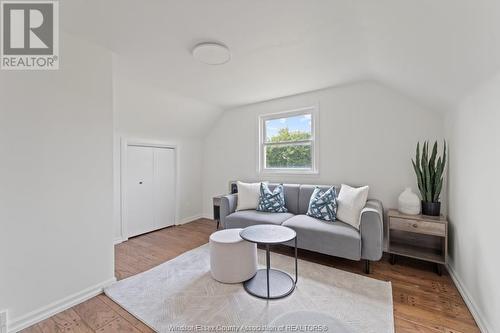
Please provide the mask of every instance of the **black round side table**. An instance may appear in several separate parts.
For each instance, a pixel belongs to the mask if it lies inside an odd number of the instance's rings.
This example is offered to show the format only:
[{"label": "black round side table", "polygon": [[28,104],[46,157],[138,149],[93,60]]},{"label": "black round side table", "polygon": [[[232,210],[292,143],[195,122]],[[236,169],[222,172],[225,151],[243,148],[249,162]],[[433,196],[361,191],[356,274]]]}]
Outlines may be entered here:
[{"label": "black round side table", "polygon": [[[292,293],[298,280],[297,238],[296,232],[292,229],[284,226],[263,224],[247,227],[240,232],[240,237],[245,240],[254,243],[266,245],[266,268],[258,270],[254,277],[244,282],[244,288],[250,294],[257,297],[267,299],[277,299],[285,297]],[[270,245],[285,243],[294,239],[295,247],[295,280],[287,273],[280,270],[271,269],[270,264]]]}]

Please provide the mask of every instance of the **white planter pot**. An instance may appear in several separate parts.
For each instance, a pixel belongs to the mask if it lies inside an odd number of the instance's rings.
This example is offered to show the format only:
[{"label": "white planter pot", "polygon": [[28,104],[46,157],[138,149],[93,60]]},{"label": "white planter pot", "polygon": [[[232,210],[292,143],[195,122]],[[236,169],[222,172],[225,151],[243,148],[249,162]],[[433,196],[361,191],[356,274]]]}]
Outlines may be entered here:
[{"label": "white planter pot", "polygon": [[408,187],[401,194],[398,199],[398,209],[401,213],[411,215],[416,215],[420,214],[421,210],[421,202],[420,198],[416,194],[412,192],[412,189]]}]

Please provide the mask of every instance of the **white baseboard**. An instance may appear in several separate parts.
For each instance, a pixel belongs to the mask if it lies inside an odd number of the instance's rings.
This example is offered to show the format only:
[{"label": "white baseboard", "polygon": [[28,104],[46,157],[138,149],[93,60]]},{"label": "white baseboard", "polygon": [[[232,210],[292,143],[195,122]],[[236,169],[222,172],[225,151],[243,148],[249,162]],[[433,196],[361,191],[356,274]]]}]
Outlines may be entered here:
[{"label": "white baseboard", "polygon": [[193,216],[180,219],[178,221],[176,224],[179,225],[185,224],[201,218],[203,218],[203,214],[198,214]]},{"label": "white baseboard", "polygon": [[482,312],[477,306],[471,295],[451,265],[447,264],[447,268],[453,281],[471,313],[475,320],[479,328],[482,333],[491,333],[494,331],[486,320]]},{"label": "white baseboard", "polygon": [[117,238],[113,240],[114,245],[115,245],[119,244],[127,240],[125,238],[125,240],[122,238]]},{"label": "white baseboard", "polygon": [[8,323],[8,332],[11,333],[17,332],[33,325],[58,313],[68,309],[91,298],[96,296],[103,292],[104,288],[105,288],[116,282],[116,278],[113,278],[69,296],[17,318],[15,318]]}]

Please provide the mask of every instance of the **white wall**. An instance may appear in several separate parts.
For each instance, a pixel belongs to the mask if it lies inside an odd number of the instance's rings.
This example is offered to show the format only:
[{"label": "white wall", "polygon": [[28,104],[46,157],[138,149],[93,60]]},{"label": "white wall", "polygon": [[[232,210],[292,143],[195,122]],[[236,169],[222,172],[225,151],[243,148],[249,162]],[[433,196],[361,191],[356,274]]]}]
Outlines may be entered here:
[{"label": "white wall", "polygon": [[0,185],[0,309],[8,309],[11,330],[28,322],[64,303],[66,298],[84,291],[96,290],[114,278],[112,207],[112,113],[111,54],[106,50],[62,33],[61,38],[61,65],[59,71],[1,71],[0,76]]},{"label": "white wall", "polygon": [[154,85],[148,84],[132,76],[127,71],[128,63],[124,63],[119,55],[114,55],[114,61],[115,131],[115,204],[115,237],[117,241],[122,238],[120,216],[120,163],[120,139],[138,139],[145,142],[173,144],[177,146],[177,163],[178,167],[177,192],[177,214],[178,223],[184,223],[200,217],[202,213],[202,197],[201,193],[202,181],[203,137],[221,111],[205,103],[190,99],[157,89]]},{"label": "white wall", "polygon": [[[205,140],[204,181],[204,213],[210,215],[211,209],[211,196],[228,192],[228,181],[233,180],[254,180],[265,179],[293,183],[311,183],[334,184],[345,183],[357,185],[367,184],[371,186],[370,197],[381,199],[386,207],[396,207],[397,198],[406,186],[413,186],[416,191],[415,179],[410,160],[414,153],[416,142],[420,140],[442,138],[443,118],[442,114],[425,109],[390,89],[375,82],[364,82],[355,84],[312,92],[242,107],[225,112]],[[318,104],[320,109],[320,155],[319,176],[299,176],[295,175],[266,177],[261,176],[257,173],[258,115],[288,110]]]},{"label": "white wall", "polygon": [[500,225],[498,206],[500,182],[500,156],[499,152],[500,140],[500,94],[500,75],[496,77],[473,92],[461,102],[458,108],[447,115],[447,134],[450,146],[449,171],[450,265],[459,285],[466,294],[471,309],[484,332],[500,332],[500,289],[498,283],[500,269],[498,264]]}]

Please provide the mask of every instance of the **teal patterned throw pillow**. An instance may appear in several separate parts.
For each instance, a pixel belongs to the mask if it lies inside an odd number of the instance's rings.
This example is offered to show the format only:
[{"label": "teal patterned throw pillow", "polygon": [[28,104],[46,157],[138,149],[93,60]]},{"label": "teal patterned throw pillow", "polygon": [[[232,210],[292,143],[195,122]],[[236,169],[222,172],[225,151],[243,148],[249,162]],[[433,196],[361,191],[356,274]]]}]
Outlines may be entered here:
[{"label": "teal patterned throw pillow", "polygon": [[331,187],[331,188],[325,191],[321,190],[320,188],[316,187],[310,199],[307,215],[316,218],[327,221],[335,221],[336,219],[337,206],[336,195],[336,191],[335,187]]},{"label": "teal patterned throw pillow", "polygon": [[257,211],[277,213],[284,213],[288,211],[285,205],[284,194],[284,190],[283,185],[277,185],[272,192],[269,188],[267,184],[261,182],[260,187],[260,194],[259,203],[257,209]]}]

